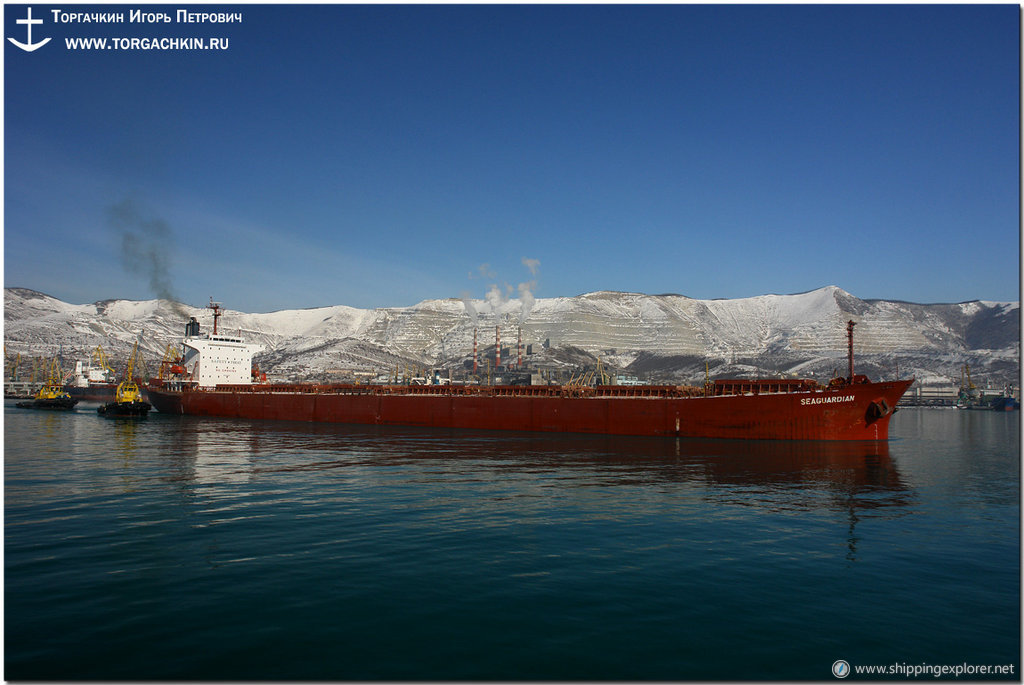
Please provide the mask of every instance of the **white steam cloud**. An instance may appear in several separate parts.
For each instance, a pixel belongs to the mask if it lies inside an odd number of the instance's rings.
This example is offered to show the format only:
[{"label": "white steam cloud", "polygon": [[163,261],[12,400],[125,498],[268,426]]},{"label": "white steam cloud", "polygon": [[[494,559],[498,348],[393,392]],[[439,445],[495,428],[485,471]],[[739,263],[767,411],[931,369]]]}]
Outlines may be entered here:
[{"label": "white steam cloud", "polygon": [[519,322],[521,326],[526,320],[535,304],[535,298],[531,291],[536,288],[536,280],[522,283],[518,285],[519,296],[521,304]]},{"label": "white steam cloud", "polygon": [[[518,288],[521,305],[519,322],[521,326],[526,320],[535,304],[535,298],[533,294],[537,287],[537,281],[536,278],[519,284]],[[531,274],[535,277],[538,275],[540,264],[538,259],[523,257],[521,261],[524,266],[528,268]]]},{"label": "white steam cloud", "polygon": [[492,313],[497,314],[500,307],[507,302],[507,297],[502,292],[497,284],[492,284],[485,297],[485,299],[490,306]]},{"label": "white steam cloud", "polygon": [[476,327],[478,319],[478,314],[475,307],[472,302],[470,293],[464,291],[461,297],[466,312],[470,319],[473,326]]},{"label": "white steam cloud", "polygon": [[[515,288],[505,282],[504,289],[496,283],[492,283],[484,297],[491,314],[497,316],[501,314],[501,309],[507,305],[513,292],[518,291],[519,303],[519,324],[522,325],[527,319],[536,303],[535,292],[537,288],[540,260],[532,258],[522,257],[521,262],[535,278],[522,282]],[[475,327],[479,313],[473,303],[469,293],[465,292],[460,296],[467,313]],[[483,278],[494,278],[498,276],[487,262],[479,266],[475,272],[470,272],[469,279]]]}]

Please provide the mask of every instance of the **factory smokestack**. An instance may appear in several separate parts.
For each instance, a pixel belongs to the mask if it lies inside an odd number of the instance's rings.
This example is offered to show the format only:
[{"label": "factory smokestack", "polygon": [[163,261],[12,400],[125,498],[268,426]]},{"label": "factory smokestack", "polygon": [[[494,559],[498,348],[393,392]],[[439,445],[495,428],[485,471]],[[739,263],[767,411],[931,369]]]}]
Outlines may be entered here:
[{"label": "factory smokestack", "polygon": [[522,330],[521,325],[518,330],[518,341],[517,339],[518,355],[517,368],[522,369]]}]

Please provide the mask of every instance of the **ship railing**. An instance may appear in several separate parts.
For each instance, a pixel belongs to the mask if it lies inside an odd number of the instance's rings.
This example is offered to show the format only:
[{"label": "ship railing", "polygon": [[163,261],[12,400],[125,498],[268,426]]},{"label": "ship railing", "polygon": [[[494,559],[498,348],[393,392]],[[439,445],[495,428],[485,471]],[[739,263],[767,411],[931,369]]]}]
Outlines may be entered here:
[{"label": "ship railing", "polygon": [[477,386],[453,385],[397,385],[331,384],[265,384],[217,385],[216,391],[256,394],[310,394],[422,396],[449,397],[562,397],[611,399],[618,398],[685,398],[705,396],[705,389],[701,387],[677,385],[600,386],[548,385],[527,386],[523,385]]},{"label": "ship railing", "polygon": [[738,379],[726,379],[712,381],[708,387],[710,395],[717,396],[773,394],[788,394],[821,390],[825,388],[812,379],[764,379],[760,380]]},{"label": "ship railing", "polygon": [[[838,379],[826,386],[812,379],[727,379],[711,381],[703,386],[671,385],[616,385],[598,386],[564,385],[445,385],[365,384],[278,384],[271,383],[224,385],[217,385],[215,390],[240,393],[375,395],[456,397],[568,397],[612,399],[617,398],[681,398],[773,394],[788,394],[837,390],[849,386],[847,379]],[[194,386],[194,382],[165,381],[164,387],[177,385]],[[856,376],[853,383],[866,383],[866,377]]]}]

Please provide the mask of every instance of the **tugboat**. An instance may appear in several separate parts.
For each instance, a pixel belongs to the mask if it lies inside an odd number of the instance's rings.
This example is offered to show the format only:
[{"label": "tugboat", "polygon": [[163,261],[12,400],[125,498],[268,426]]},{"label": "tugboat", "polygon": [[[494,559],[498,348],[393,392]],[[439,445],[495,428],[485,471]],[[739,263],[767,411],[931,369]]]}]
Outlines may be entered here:
[{"label": "tugboat", "polygon": [[151,408],[150,404],[142,399],[141,391],[133,378],[133,371],[136,359],[138,343],[137,342],[129,359],[124,381],[119,384],[115,393],[115,401],[100,406],[97,410],[98,414],[109,417],[145,417]]},{"label": "tugboat", "polygon": [[19,402],[15,405],[20,408],[33,409],[62,410],[69,410],[74,408],[78,401],[76,398],[72,398],[64,389],[61,382],[61,376],[58,363],[55,358],[52,363],[47,381],[35,396],[30,400]]}]

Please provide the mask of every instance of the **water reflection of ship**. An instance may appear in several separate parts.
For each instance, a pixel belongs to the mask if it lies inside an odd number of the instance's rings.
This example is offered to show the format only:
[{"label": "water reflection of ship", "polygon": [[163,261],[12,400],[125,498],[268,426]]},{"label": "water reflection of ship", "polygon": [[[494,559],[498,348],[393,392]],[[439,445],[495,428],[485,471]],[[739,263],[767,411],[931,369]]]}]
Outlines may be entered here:
[{"label": "water reflection of ship", "polygon": [[[196,457],[223,478],[230,470],[235,478],[245,478],[253,472],[342,468],[434,460],[462,468],[472,462],[483,463],[489,470],[514,472],[569,468],[588,471],[602,487],[643,483],[680,483],[707,484],[736,504],[773,507],[772,493],[786,492],[785,507],[845,507],[853,496],[857,507],[870,508],[905,505],[909,492],[890,456],[889,442],[771,441],[686,439],[486,432],[254,421],[219,422],[207,419],[185,420],[185,430],[176,432],[177,448]],[[257,456],[268,448],[287,457],[268,461]],[[295,450],[311,455],[316,463],[305,463],[288,455]],[[223,450],[225,442],[244,441],[245,450]],[[229,452],[241,458],[227,459]]]},{"label": "water reflection of ship", "polygon": [[735,484],[747,487],[759,485],[770,486],[791,485],[831,492],[848,493],[850,489],[897,493],[905,490],[889,452],[889,444],[884,442],[869,442],[838,444],[830,442],[777,444],[765,441],[741,452],[741,445],[703,445],[698,448],[702,454],[717,457],[704,461],[706,475],[710,481],[720,485]]},{"label": "water reflection of ship", "polygon": [[545,437],[537,440],[523,457],[513,463],[515,468],[534,468],[542,464],[596,469],[613,477],[601,480],[604,485],[679,482],[709,485],[708,495],[731,505],[759,507],[768,510],[830,509],[846,511],[850,508],[871,509],[906,505],[911,495],[890,455],[888,442],[869,441],[846,443],[834,442],[659,439],[641,440],[610,437],[605,440],[582,441],[574,437],[551,441]]},{"label": "water reflection of ship", "polygon": [[[891,456],[889,442],[772,441],[636,438],[609,436],[563,436],[553,439],[546,435],[512,440],[491,456],[477,444],[465,448],[475,458],[496,461],[489,468],[523,471],[572,468],[591,470],[600,486],[663,486],[669,484],[693,484],[701,497],[724,505],[757,509],[768,513],[795,514],[829,511],[845,522],[845,557],[850,561],[857,559],[859,538],[855,527],[865,517],[901,515],[913,498],[913,491],[904,483]],[[416,458],[432,458],[428,451],[420,450]]]},{"label": "water reflection of ship", "polygon": [[171,479],[185,483],[193,483],[205,486],[208,494],[215,494],[226,488],[249,481],[256,472],[255,465],[260,457],[265,457],[264,444],[260,437],[261,427],[247,424],[226,423],[188,417],[182,417],[175,421],[175,429],[167,434],[164,442],[169,454],[173,456],[173,467],[176,473]]},{"label": "water reflection of ship", "polygon": [[[113,438],[116,449],[113,453],[122,459],[124,467],[130,465],[138,455],[139,451],[137,426],[131,422],[117,422],[114,426]],[[129,476],[125,472],[121,477],[125,479]]]},{"label": "water reflection of ship", "polygon": [[775,512],[812,512],[824,509],[838,513],[846,519],[846,559],[856,561],[860,537],[855,528],[863,518],[897,514],[911,503],[914,494],[903,482],[889,452],[889,443],[863,443],[854,444],[816,443],[764,444],[745,458],[737,458],[738,451],[728,454],[718,453],[718,458],[704,462],[707,480],[717,486],[714,491],[731,505],[756,507]]},{"label": "water reflection of ship", "polygon": [[176,480],[201,486],[209,497],[233,493],[237,485],[277,473],[304,474],[371,488],[394,477],[397,468],[429,466],[431,483],[450,475],[456,481],[483,478],[490,482],[516,482],[516,488],[537,489],[530,496],[551,497],[552,475],[563,487],[598,497],[603,488],[636,487],[672,491],[689,502],[709,502],[716,507],[736,507],[780,516],[821,515],[843,523],[843,532],[836,543],[844,546],[849,561],[858,558],[857,524],[864,518],[900,516],[913,500],[913,490],[903,482],[887,442],[769,441],[650,438],[475,431],[239,420],[228,422],[213,419],[181,417],[168,445],[179,461]]}]

